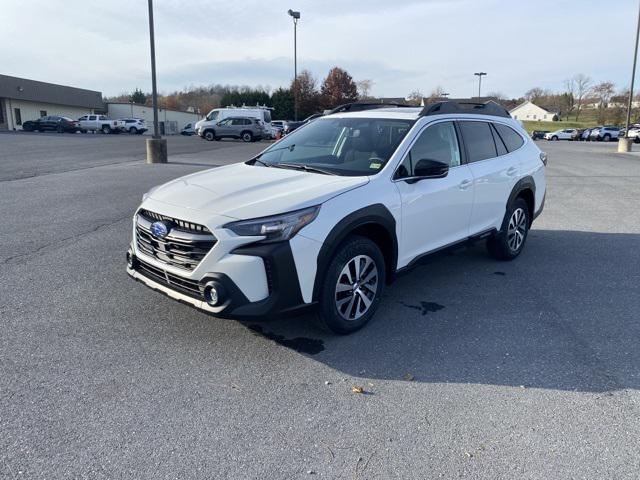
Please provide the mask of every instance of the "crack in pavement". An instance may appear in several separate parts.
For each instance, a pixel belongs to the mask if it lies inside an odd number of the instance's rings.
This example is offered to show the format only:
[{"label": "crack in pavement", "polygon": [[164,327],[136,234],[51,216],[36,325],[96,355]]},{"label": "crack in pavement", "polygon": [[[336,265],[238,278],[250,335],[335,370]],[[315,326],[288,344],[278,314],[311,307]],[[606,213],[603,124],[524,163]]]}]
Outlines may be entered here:
[{"label": "crack in pavement", "polygon": [[125,220],[129,220],[133,217],[130,214],[110,222],[102,223],[87,231],[79,233],[75,235],[67,237],[52,243],[44,245],[32,251],[25,253],[17,254],[6,258],[1,261],[0,265],[13,265],[21,263],[20,260],[25,260],[44,251],[62,246],[67,246],[81,239],[98,231],[108,228]]}]

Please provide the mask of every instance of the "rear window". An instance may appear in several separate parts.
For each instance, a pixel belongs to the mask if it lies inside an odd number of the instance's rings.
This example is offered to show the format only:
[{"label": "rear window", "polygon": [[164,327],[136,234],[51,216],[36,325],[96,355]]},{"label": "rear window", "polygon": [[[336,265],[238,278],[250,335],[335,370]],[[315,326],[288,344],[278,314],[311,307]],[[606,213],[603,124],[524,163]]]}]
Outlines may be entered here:
[{"label": "rear window", "polygon": [[461,121],[460,125],[465,143],[468,151],[469,162],[475,162],[495,157],[497,156],[496,148],[491,130],[489,124],[485,122],[469,121]]},{"label": "rear window", "polygon": [[505,125],[495,123],[494,126],[504,143],[508,151],[512,152],[518,149],[523,145],[524,141],[520,135],[511,128]]}]

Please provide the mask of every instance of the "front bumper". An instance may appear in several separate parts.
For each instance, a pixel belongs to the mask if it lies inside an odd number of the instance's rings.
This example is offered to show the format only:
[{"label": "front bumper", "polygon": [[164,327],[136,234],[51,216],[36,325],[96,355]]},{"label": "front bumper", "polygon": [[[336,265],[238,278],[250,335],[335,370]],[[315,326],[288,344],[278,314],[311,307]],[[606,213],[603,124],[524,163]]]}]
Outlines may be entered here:
[{"label": "front bumper", "polygon": [[[172,298],[222,318],[248,319],[267,318],[297,313],[311,307],[314,303],[304,303],[298,279],[298,275],[289,241],[270,244],[241,246],[233,250],[231,254],[262,258],[268,285],[268,296],[252,303],[229,275],[219,272],[205,273],[198,281],[177,275],[150,263],[142,257],[135,257],[135,253],[130,249],[129,254],[134,255],[133,260],[127,267],[127,272],[131,277],[153,289],[161,292]],[[221,286],[224,293],[218,305],[212,306],[205,301],[204,290],[205,284],[212,281]]]}]

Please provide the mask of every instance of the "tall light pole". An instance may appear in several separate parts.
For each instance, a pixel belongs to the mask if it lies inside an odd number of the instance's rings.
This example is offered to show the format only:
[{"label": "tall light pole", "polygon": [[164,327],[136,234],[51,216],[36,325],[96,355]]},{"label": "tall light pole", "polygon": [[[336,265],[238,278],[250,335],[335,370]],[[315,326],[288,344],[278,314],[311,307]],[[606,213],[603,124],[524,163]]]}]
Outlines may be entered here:
[{"label": "tall light pole", "polygon": [[149,22],[150,46],[151,63],[152,85],[152,91],[153,121],[154,129],[152,138],[146,140],[147,150],[147,163],[167,163],[167,158],[166,139],[161,139],[158,127],[158,110],[157,93],[156,74],[155,51],[154,29],[153,10],[153,0],[148,0]]},{"label": "tall light pole", "polygon": [[478,88],[478,99],[480,102],[481,94],[481,82],[482,76],[488,75],[487,74],[486,72],[477,72],[473,74],[476,76],[478,76],[479,81]]},{"label": "tall light pole", "polygon": [[634,85],[635,75],[637,60],[638,44],[640,35],[640,7],[639,10],[636,35],[635,46],[633,64],[628,104],[626,123],[625,138],[628,139],[629,137],[629,129],[633,98]]},{"label": "tall light pole", "polygon": [[294,90],[294,120],[297,121],[298,119],[298,105],[297,70],[297,23],[300,18],[300,12],[289,9],[287,13],[291,16],[293,21],[294,27],[294,84],[293,82]]}]

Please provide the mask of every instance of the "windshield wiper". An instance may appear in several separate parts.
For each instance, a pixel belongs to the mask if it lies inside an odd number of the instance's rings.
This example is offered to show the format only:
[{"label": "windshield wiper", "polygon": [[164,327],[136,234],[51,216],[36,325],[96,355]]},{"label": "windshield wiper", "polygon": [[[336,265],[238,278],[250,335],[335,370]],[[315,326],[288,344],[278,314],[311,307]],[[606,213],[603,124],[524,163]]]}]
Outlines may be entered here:
[{"label": "windshield wiper", "polygon": [[301,170],[307,172],[319,173],[327,175],[331,175],[335,176],[339,174],[334,172],[316,167],[300,164],[279,163],[270,165],[276,168],[289,168],[297,170]]},{"label": "windshield wiper", "polygon": [[257,162],[265,166],[266,167],[271,167],[272,165],[268,163],[262,161],[257,157],[253,159],[254,165]]}]

